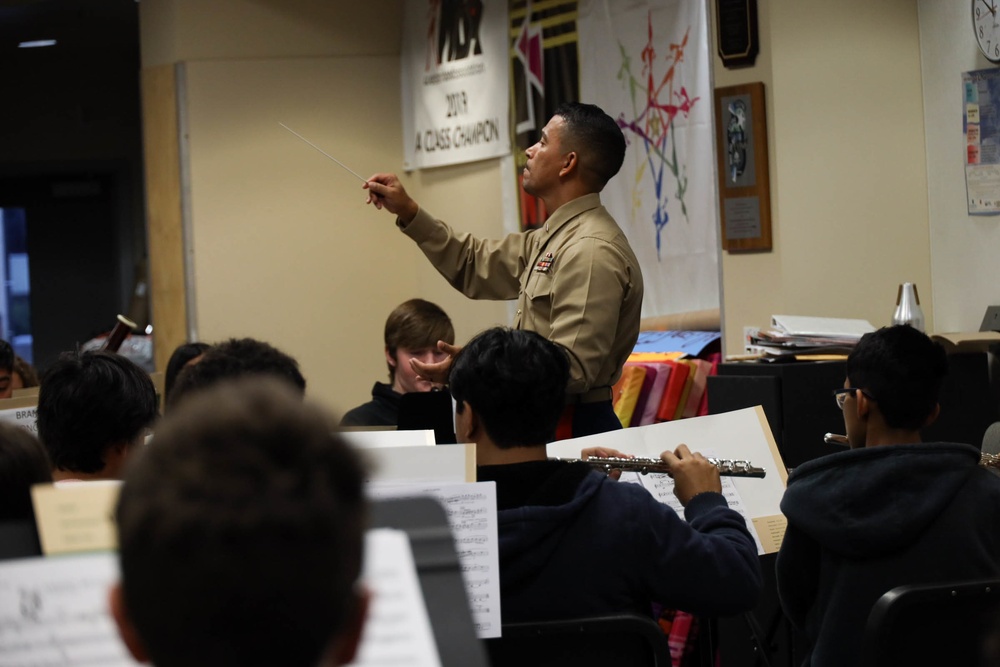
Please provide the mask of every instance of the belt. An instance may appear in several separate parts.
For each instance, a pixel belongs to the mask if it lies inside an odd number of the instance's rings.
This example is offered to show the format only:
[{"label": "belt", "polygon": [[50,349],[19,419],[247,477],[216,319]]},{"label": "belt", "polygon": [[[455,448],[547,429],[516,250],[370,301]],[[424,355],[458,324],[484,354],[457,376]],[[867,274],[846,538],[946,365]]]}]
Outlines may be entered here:
[{"label": "belt", "polygon": [[595,403],[612,400],[612,388],[609,386],[595,387],[583,393],[575,394],[568,394],[566,397],[566,405]]}]

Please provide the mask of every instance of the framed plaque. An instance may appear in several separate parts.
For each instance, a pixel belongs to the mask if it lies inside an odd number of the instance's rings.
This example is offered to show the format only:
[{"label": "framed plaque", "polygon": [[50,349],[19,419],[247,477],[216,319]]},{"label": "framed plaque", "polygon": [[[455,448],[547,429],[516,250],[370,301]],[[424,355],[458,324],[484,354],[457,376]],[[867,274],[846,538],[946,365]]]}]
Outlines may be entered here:
[{"label": "framed plaque", "polygon": [[748,67],[753,65],[759,50],[757,11],[757,0],[716,0],[716,21],[718,45],[718,53],[726,68]]},{"label": "framed plaque", "polygon": [[772,249],[769,179],[764,84],[758,82],[748,84],[714,89],[722,248],[729,251],[768,250]]}]

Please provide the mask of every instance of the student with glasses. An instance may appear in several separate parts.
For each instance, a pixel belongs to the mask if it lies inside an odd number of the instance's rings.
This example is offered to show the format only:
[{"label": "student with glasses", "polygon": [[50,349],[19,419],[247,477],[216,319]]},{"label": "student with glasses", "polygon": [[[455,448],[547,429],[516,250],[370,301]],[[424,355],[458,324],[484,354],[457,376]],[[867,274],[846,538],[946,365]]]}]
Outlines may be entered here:
[{"label": "student with glasses", "polygon": [[921,442],[920,429],[934,422],[940,410],[938,395],[948,367],[943,349],[917,330],[905,325],[886,328],[864,335],[848,358],[846,383],[832,393],[842,411],[850,449],[802,464],[790,475],[781,508],[789,523],[776,563],[778,591],[784,612],[812,645],[804,665],[859,665],[861,640],[870,609],[882,594],[900,585],[1000,576],[1000,478],[979,465],[980,450],[967,444]]}]

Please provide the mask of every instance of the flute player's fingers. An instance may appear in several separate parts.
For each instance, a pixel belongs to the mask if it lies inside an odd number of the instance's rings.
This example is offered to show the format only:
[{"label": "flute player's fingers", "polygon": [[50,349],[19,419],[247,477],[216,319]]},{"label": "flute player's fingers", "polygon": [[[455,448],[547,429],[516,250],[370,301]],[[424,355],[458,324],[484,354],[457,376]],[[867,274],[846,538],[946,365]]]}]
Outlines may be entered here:
[{"label": "flute player's fingers", "polygon": [[667,451],[661,452],[661,459],[671,468],[671,474],[675,481],[674,492],[679,501],[685,506],[695,495],[705,492],[714,492],[721,493],[722,489],[719,469],[699,453],[692,453],[686,445],[680,444],[674,452]]}]

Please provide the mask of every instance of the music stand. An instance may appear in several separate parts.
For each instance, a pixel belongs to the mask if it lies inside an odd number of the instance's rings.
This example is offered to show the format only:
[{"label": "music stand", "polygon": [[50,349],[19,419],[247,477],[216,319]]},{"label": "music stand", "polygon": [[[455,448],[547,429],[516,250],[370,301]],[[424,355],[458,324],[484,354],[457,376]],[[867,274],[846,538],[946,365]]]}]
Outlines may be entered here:
[{"label": "music stand", "polygon": [[433,430],[437,444],[455,444],[457,441],[454,429],[454,419],[451,396],[448,389],[438,391],[424,392],[410,392],[402,395],[400,401],[397,426],[397,430]]},{"label": "music stand", "polygon": [[443,667],[489,667],[482,644],[476,635],[465,586],[447,517],[441,505],[434,498],[389,499],[373,501],[371,511],[371,527],[376,528],[392,528],[405,531],[409,539],[420,583],[441,662]]}]

